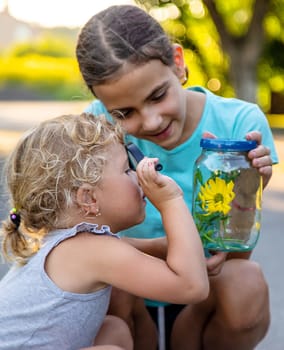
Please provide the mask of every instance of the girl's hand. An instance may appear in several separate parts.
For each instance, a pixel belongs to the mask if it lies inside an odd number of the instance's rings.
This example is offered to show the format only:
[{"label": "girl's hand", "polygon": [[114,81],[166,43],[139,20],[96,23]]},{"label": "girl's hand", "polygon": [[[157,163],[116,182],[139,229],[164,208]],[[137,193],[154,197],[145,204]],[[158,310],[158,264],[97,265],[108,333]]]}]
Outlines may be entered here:
[{"label": "girl's hand", "polygon": [[183,196],[183,193],[181,189],[174,180],[167,176],[163,175],[155,170],[155,165],[159,160],[156,158],[150,158],[146,157],[140,161],[136,169],[138,179],[143,191],[146,196],[160,212],[164,206],[165,206],[172,200]]},{"label": "girl's hand", "polygon": [[258,169],[259,173],[262,175],[263,179],[263,189],[267,185],[272,175],[272,160],[270,156],[270,149],[267,147],[261,144],[262,138],[262,136],[260,132],[256,131],[252,131],[246,135],[246,139],[249,140],[253,140],[257,141],[258,145],[255,149],[251,150],[248,154],[248,156],[251,160],[254,167]]},{"label": "girl's hand", "polygon": [[227,253],[225,252],[215,252],[210,251],[211,255],[210,257],[206,259],[207,270],[208,276],[215,276],[219,274],[220,273],[225,262],[227,257]]}]

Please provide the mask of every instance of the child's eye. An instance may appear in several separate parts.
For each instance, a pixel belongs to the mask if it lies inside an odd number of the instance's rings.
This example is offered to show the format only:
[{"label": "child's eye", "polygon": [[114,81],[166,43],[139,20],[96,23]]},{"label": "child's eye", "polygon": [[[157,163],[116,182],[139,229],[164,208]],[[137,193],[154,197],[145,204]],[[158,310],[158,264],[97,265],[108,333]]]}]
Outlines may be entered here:
[{"label": "child's eye", "polygon": [[113,118],[116,119],[125,119],[130,116],[131,112],[131,110],[112,110],[110,113]]},{"label": "child's eye", "polygon": [[133,169],[129,168],[124,172],[127,174],[127,175],[131,173],[133,171],[135,171]]},{"label": "child's eye", "polygon": [[164,90],[162,91],[161,91],[156,94],[152,96],[152,100],[155,101],[159,101],[161,100],[166,96],[167,92],[168,91]]}]

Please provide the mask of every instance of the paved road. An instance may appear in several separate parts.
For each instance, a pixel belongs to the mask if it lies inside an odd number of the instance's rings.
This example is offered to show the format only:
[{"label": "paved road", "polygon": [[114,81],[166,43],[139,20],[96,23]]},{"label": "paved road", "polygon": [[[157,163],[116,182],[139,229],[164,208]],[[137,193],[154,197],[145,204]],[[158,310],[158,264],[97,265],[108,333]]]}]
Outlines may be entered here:
[{"label": "paved road", "polygon": [[[284,334],[283,330],[284,318],[284,280],[283,276],[284,256],[283,252],[284,240],[283,230],[284,222],[284,132],[276,132],[275,130],[274,134],[276,145],[280,158],[280,164],[274,167],[274,174],[269,186],[264,192],[263,205],[263,221],[262,232],[256,248],[253,254],[253,258],[261,264],[268,281],[270,288],[270,292],[272,319],[270,328],[266,337],[256,350],[284,350]],[[44,119],[63,114],[78,113],[83,110],[87,103],[83,102],[55,102],[51,103],[45,102],[0,102],[0,172],[4,160],[7,154],[14,146],[22,132]],[[0,182],[0,198],[1,202],[0,211],[0,220],[7,214],[8,207],[7,200],[1,180]],[[0,263],[0,279],[7,270],[7,266]]]}]

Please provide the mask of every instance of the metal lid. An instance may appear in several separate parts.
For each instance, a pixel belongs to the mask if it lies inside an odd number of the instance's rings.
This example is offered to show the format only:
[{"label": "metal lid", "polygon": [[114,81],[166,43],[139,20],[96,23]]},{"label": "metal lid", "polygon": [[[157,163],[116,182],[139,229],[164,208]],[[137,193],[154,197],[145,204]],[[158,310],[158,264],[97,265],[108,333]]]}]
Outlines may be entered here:
[{"label": "metal lid", "polygon": [[200,146],[204,149],[213,150],[236,151],[249,151],[257,147],[257,142],[254,140],[249,141],[245,140],[240,140],[213,138],[202,138],[200,142]]}]

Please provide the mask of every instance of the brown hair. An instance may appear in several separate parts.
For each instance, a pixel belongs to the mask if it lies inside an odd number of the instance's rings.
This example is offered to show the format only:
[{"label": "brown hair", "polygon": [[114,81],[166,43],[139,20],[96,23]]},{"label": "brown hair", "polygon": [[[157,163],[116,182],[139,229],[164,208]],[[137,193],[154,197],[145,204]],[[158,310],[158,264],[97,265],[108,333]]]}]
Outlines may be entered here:
[{"label": "brown hair", "polygon": [[74,203],[74,192],[84,183],[95,185],[100,181],[107,158],[108,146],[116,142],[123,143],[123,134],[119,125],[108,122],[104,116],[95,116],[85,113],[81,115],[67,115],[45,121],[35,128],[24,135],[8,159],[5,169],[8,188],[11,196],[12,207],[16,208],[21,218],[21,223],[18,228],[9,218],[4,222],[2,231],[3,239],[2,245],[4,256],[9,260],[17,260],[22,263],[39,249],[41,238],[48,232],[57,228],[65,213]]},{"label": "brown hair", "polygon": [[85,25],[80,32],[76,49],[76,53],[81,73],[88,87],[92,91],[92,86],[106,82],[107,80],[114,79],[119,70],[127,63],[138,65],[144,64],[153,59],[159,59],[166,65],[170,66],[174,63],[173,58],[173,50],[171,42],[162,27],[157,21],[144,11],[136,6],[126,5],[112,6],[100,12],[92,17]]}]

